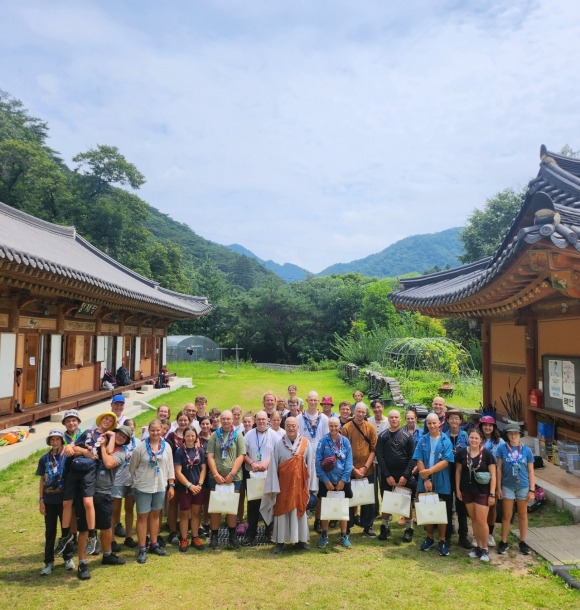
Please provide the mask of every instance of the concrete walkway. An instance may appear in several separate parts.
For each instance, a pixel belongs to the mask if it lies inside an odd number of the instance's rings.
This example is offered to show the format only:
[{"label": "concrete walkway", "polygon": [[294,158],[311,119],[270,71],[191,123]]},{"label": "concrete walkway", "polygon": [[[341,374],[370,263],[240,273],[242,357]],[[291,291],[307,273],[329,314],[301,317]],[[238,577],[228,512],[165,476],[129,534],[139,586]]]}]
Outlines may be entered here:
[{"label": "concrete walkway", "polygon": [[[46,438],[52,429],[64,429],[61,423],[64,411],[51,415],[51,420],[47,419],[36,424],[34,433],[30,433],[26,440],[9,446],[0,447],[0,470],[19,460],[24,459],[41,449],[47,450]],[[149,403],[152,399],[182,387],[193,387],[191,378],[174,378],[170,382],[171,388],[155,389],[153,385],[146,385],[140,390],[133,390],[122,393],[126,399],[124,413],[130,418],[135,417],[148,409],[154,409]],[[82,421],[81,426],[83,430],[92,427],[95,423],[96,418],[99,414],[110,410],[110,401],[101,401],[80,409],[79,413]],[[21,429],[28,429],[28,426],[17,426]]]}]

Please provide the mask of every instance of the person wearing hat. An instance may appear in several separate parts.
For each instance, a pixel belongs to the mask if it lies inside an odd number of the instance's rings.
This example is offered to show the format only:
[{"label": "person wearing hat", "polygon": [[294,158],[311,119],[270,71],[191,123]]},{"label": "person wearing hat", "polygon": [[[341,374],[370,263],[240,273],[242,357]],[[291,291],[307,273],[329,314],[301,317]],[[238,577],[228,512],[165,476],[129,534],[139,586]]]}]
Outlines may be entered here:
[{"label": "person wearing hat", "polygon": [[505,554],[508,549],[507,539],[513,513],[514,501],[517,501],[517,507],[520,539],[519,548],[521,553],[525,555],[530,554],[530,549],[525,541],[528,527],[527,503],[533,501],[535,490],[534,467],[534,457],[529,447],[521,444],[521,430],[517,424],[509,424],[506,429],[508,441],[497,450],[497,485],[496,494],[497,498],[502,500],[503,515],[502,520],[502,539],[498,547],[498,554]]},{"label": "person wearing hat", "polygon": [[[107,429],[108,419],[112,419],[111,413],[107,412],[96,418],[100,429],[107,428],[100,435],[99,467],[95,485],[93,501],[95,520],[95,528],[99,530],[103,557],[101,561],[101,565],[122,565],[126,560],[112,553],[113,534],[112,523],[113,499],[111,494],[117,470],[125,463],[125,452],[124,447],[131,433],[130,427],[122,426],[113,430]],[[75,505],[79,535],[78,540],[78,553],[79,559],[78,578],[82,580],[88,580],[91,576],[87,561],[88,551],[89,527],[87,521],[88,514],[83,501],[77,497],[75,501]]]},{"label": "person wearing hat", "polygon": [[323,412],[329,419],[332,417],[338,417],[338,414],[333,411],[332,408],[334,404],[331,396],[323,396],[323,397],[320,403]]},{"label": "person wearing hat", "polygon": [[[451,501],[447,505],[447,515],[448,521],[446,531],[446,539],[448,547],[451,541],[451,536],[453,532],[453,507],[455,504],[455,511],[457,515],[459,537],[458,542],[460,546],[466,549],[471,549],[472,545],[468,538],[467,510],[465,504],[457,497],[456,488],[454,484],[456,467],[454,463],[448,465],[451,484]],[[468,434],[462,429],[463,419],[463,412],[458,409],[449,409],[446,413],[446,419],[449,429],[445,434],[451,441],[455,458],[460,450],[469,446]]]},{"label": "person wearing hat", "polygon": [[[64,450],[64,434],[59,430],[51,430],[46,439],[46,444],[50,447],[49,451],[40,457],[35,475],[40,476],[39,487],[39,513],[44,516],[45,528],[44,566],[40,573],[44,576],[48,575],[53,571],[55,557],[54,550],[57,532],[57,524],[59,520],[62,522],[63,502],[64,470],[67,459]],[[73,559],[73,553],[72,544],[68,544],[63,553],[65,570],[73,570],[75,566]]]},{"label": "person wearing hat", "polygon": [[66,430],[64,434],[64,445],[68,447],[67,455],[72,456],[74,452],[72,446],[82,434],[82,430],[80,428],[81,419],[79,413],[76,409],[66,410],[62,419],[62,423]]},{"label": "person wearing hat", "polygon": [[117,394],[112,397],[111,406],[111,411],[116,414],[117,420],[117,425],[119,426],[124,424],[127,418],[128,417],[122,413],[124,409],[126,400],[123,394]]},{"label": "person wearing hat", "polygon": [[[506,443],[502,438],[495,419],[492,415],[487,414],[480,417],[479,426],[483,434],[484,446],[496,459],[499,448]],[[489,507],[488,518],[489,535],[488,546],[492,548],[496,546],[495,540],[493,536],[497,513],[497,507],[495,503]],[[472,546],[476,546],[475,537],[472,542]]]},{"label": "person wearing hat", "polygon": [[[95,513],[93,501],[99,465],[102,459],[102,444],[107,442],[106,432],[112,432],[116,426],[117,422],[115,413],[108,411],[97,416],[96,421],[97,427],[82,433],[75,442],[71,459],[71,467],[65,476],[62,527],[62,534],[55,549],[55,554],[60,555],[64,550],[67,544],[73,540],[74,536],[70,531],[72,516],[73,500],[79,496],[82,500],[88,528],[88,541],[83,552],[89,555],[95,551],[97,543],[95,520]],[[81,552],[79,541],[79,553]]]}]

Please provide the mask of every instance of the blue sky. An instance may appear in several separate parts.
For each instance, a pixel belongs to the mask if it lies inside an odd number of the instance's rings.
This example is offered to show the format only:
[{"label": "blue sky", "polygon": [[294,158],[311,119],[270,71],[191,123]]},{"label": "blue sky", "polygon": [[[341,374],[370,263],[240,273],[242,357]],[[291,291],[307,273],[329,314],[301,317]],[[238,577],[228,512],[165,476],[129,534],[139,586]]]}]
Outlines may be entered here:
[{"label": "blue sky", "polygon": [[148,179],[138,194],[150,203],[218,244],[240,243],[262,258],[294,263],[316,273],[331,264],[365,257],[408,235],[433,232],[464,224],[474,208],[505,187],[519,188],[536,174],[541,143],[558,152],[565,143],[578,150],[580,82],[574,62],[580,48],[580,8],[570,0],[412,1],[397,3],[374,0],[294,1],[286,0],[202,1],[28,1],[19,3],[4,1],[0,26],[0,87],[24,102],[32,114],[49,122],[52,146],[70,163],[71,157],[98,144],[115,145]]}]

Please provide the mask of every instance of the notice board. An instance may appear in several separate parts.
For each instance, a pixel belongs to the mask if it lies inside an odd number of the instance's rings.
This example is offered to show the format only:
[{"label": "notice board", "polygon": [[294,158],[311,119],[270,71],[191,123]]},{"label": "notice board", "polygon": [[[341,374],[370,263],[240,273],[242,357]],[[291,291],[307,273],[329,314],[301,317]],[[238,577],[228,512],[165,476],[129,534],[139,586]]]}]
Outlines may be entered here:
[{"label": "notice board", "polygon": [[555,411],[559,411],[572,416],[580,417],[580,358],[563,356],[545,355],[542,358],[543,386],[544,390],[544,408]]}]

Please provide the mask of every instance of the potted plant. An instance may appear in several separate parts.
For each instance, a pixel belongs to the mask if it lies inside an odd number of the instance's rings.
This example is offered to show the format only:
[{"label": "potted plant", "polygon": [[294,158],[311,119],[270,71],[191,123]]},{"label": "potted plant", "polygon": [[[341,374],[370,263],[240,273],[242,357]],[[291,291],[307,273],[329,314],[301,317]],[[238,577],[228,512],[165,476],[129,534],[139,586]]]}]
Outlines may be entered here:
[{"label": "potted plant", "polygon": [[506,394],[506,399],[500,397],[503,406],[507,416],[507,423],[513,423],[524,426],[522,406],[523,406],[523,401],[521,393],[517,391],[517,385],[521,380],[521,376],[512,388],[511,386],[511,380],[508,381],[508,391]]}]

